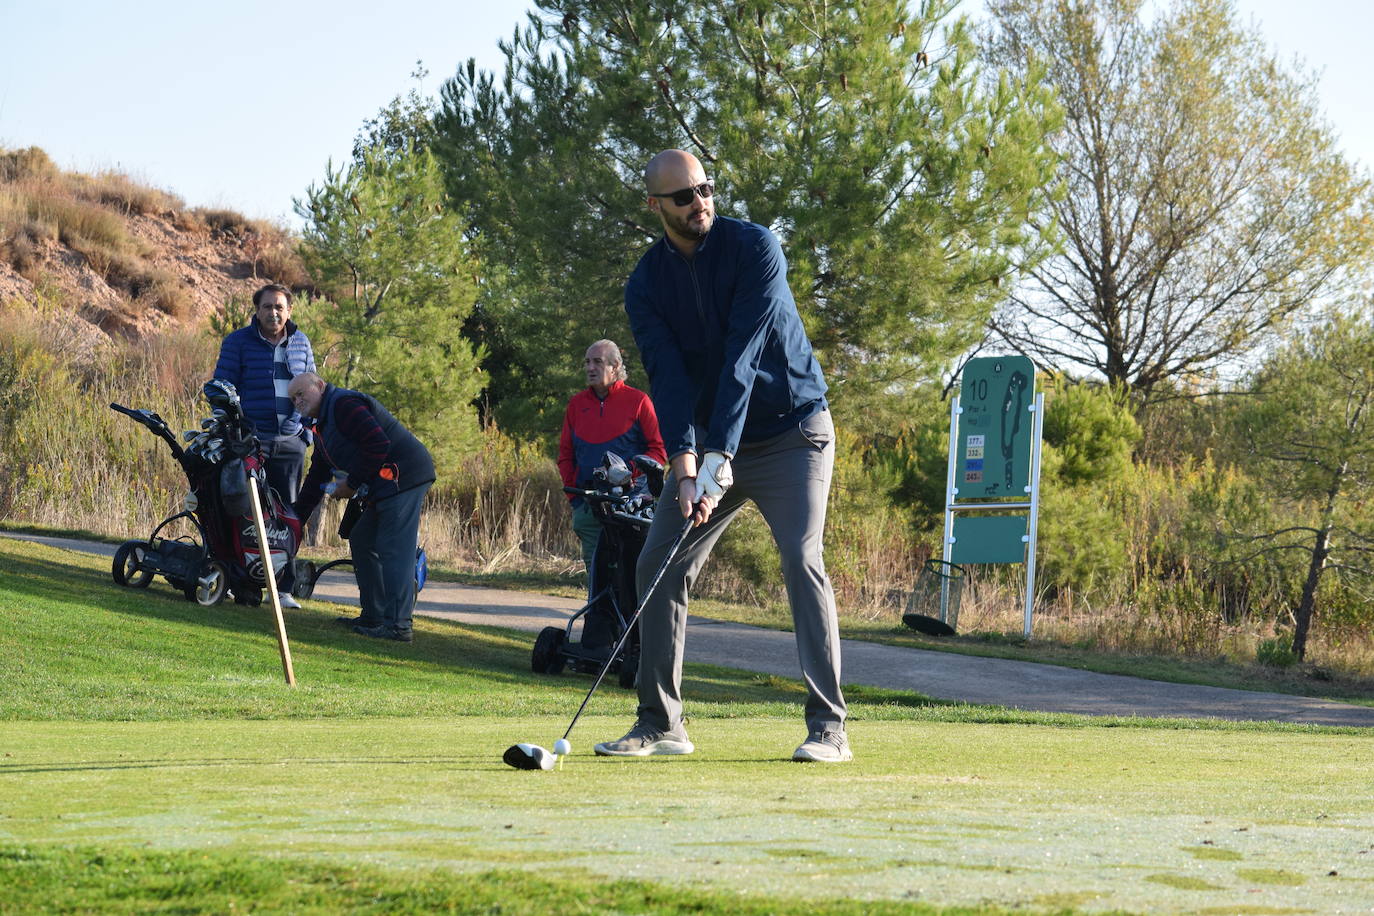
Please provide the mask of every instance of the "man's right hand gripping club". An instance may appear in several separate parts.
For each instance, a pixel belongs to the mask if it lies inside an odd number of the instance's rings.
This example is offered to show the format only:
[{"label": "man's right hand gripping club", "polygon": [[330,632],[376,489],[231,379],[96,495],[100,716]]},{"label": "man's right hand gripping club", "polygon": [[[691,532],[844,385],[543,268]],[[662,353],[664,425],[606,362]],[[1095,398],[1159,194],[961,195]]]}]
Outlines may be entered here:
[{"label": "man's right hand gripping club", "polygon": [[674,459],[674,468],[678,478],[678,503],[684,518],[692,518],[696,527],[706,522],[726,491],[733,483],[733,475],[728,457],[720,452],[707,452],[698,468],[695,454],[686,453]]}]

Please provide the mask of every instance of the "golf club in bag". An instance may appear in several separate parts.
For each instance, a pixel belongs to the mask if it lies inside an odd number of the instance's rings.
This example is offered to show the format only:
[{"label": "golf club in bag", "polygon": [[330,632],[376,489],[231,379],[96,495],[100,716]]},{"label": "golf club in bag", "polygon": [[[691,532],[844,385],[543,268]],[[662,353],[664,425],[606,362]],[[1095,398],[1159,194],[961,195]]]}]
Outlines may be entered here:
[{"label": "golf club in bag", "polygon": [[[533,672],[556,675],[568,668],[579,673],[594,674],[604,666],[608,651],[619,642],[621,649],[614,655],[608,674],[617,674],[620,687],[633,689],[638,668],[638,630],[627,621],[637,602],[636,571],[638,558],[654,516],[656,502],[663,489],[663,465],[646,455],[635,455],[628,463],[615,452],[607,451],[600,466],[593,471],[590,488],[564,487],[564,492],[583,499],[600,525],[599,537],[588,571],[588,602],[561,626],[545,627],[536,637],[530,658]],[[628,630],[629,639],[620,640]]]},{"label": "golf club in bag", "polygon": [[[156,413],[112,403],[109,408],[134,420],[165,442],[185,473],[190,488],[180,511],[164,519],[147,538],[125,541],[114,554],[111,576],[118,585],[144,589],[159,574],[189,599],[206,608],[220,603],[230,591],[238,603],[259,605],[266,582],[266,563],[271,561],[278,587],[290,588],[301,534],[301,523],[274,491],[266,491],[265,455],[231,383],[213,378],[201,390],[213,413],[198,429],[183,433],[187,446],[182,447],[166,422]],[[261,544],[253,522],[248,487],[255,483],[267,492],[263,507],[268,545]],[[165,534],[178,520],[184,520],[193,533],[176,537]]]},{"label": "golf club in bag", "polygon": [[693,526],[693,519],[688,517],[644,593],[621,637],[605,662],[578,710],[573,717],[563,735],[555,744],[553,753],[540,746],[527,743],[518,743],[508,748],[503,755],[503,761],[511,767],[529,770],[551,770],[559,758],[570,752],[568,737],[594,694],[606,676],[614,660],[618,657],[635,626],[646,604],[669,567]]}]

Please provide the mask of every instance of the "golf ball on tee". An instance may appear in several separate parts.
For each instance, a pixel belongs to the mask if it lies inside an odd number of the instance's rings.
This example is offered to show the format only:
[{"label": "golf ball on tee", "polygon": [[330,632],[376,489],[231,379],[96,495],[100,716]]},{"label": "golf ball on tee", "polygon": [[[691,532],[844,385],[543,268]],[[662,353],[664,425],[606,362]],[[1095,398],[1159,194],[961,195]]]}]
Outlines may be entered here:
[{"label": "golf ball on tee", "polygon": [[554,746],[554,753],[561,756],[570,754],[571,750],[571,744],[565,739],[559,739]]}]

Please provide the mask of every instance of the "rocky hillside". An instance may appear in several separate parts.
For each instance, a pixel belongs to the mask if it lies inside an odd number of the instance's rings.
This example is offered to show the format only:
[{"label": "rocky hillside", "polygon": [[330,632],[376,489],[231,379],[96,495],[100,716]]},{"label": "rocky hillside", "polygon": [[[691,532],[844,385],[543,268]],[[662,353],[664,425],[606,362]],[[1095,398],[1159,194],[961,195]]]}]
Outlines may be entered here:
[{"label": "rocky hillside", "polygon": [[293,238],[279,227],[225,210],[189,208],[175,195],[140,184],[117,172],[89,175],[59,171],[41,149],[0,150],[0,305],[26,303],[64,321],[81,340],[94,347],[114,337],[137,339],[172,325],[204,323],[208,315],[233,302],[245,303],[257,287],[274,280],[299,289],[308,284]]}]

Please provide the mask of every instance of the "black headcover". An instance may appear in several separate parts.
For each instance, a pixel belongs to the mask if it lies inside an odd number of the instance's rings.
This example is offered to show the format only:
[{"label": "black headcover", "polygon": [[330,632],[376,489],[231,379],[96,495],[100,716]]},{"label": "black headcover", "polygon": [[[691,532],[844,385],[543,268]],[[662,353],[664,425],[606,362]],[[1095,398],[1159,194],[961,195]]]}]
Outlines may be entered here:
[{"label": "black headcover", "polygon": [[222,409],[235,418],[241,414],[240,399],[234,384],[222,379],[212,379],[203,385],[202,391],[205,398],[212,408]]},{"label": "black headcover", "polygon": [[251,515],[252,509],[251,498],[248,490],[249,482],[244,461],[238,457],[224,463],[220,470],[220,489],[221,503],[225,512],[231,517],[242,517]]},{"label": "black headcover", "polygon": [[654,498],[661,496],[664,478],[664,465],[647,455],[640,454],[634,456],[631,460],[632,464],[644,474],[649,491]]}]

